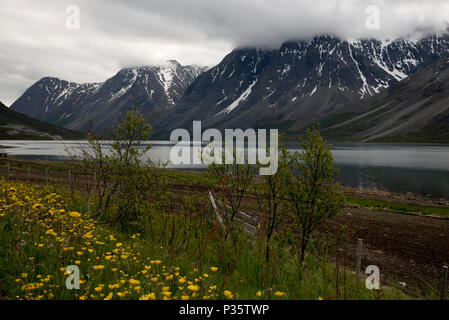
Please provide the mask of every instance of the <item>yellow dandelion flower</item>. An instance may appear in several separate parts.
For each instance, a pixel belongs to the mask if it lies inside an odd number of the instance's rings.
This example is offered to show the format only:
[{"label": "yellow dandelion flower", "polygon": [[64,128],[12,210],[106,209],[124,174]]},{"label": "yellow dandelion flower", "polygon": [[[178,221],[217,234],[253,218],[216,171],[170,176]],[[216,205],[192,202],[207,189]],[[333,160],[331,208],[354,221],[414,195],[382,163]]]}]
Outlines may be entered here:
[{"label": "yellow dandelion flower", "polygon": [[169,291],[163,291],[162,294],[163,296],[170,297],[171,296],[171,292]]},{"label": "yellow dandelion flower", "polygon": [[198,285],[194,285],[192,284],[188,286],[187,289],[193,291],[197,291],[199,290],[199,286]]},{"label": "yellow dandelion flower", "polygon": [[108,296],[105,297],[104,300],[111,300],[113,298],[113,294],[111,291],[108,295]]},{"label": "yellow dandelion flower", "polygon": [[74,218],[78,218],[82,215],[78,212],[74,211],[70,212],[69,211],[68,215]]},{"label": "yellow dandelion flower", "polygon": [[150,294],[143,295],[138,299],[140,300],[156,300],[156,296],[155,293],[148,293]]},{"label": "yellow dandelion flower", "polygon": [[223,292],[226,297],[226,298],[231,299],[234,297],[231,291],[227,290],[223,290],[225,291]]}]

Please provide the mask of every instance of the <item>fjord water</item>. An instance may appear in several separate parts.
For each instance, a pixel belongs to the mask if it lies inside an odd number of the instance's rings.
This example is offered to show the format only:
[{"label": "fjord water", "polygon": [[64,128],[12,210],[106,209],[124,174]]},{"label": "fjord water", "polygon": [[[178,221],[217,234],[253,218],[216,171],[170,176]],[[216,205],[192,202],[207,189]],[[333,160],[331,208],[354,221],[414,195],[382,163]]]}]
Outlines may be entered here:
[{"label": "fjord water", "polygon": [[[348,143],[344,144],[334,144],[333,149],[335,164],[340,170],[337,180],[343,185],[364,190],[385,190],[395,192],[410,192],[427,196],[449,198],[449,145],[376,144],[367,144]],[[29,159],[52,160],[68,160],[65,148],[73,148],[83,142],[77,141],[1,141],[0,145],[15,147],[6,149],[0,152],[7,152],[11,156],[16,156]],[[165,162],[169,160],[170,149],[173,144],[167,141],[151,141],[152,147],[148,155],[152,160]],[[193,169],[204,169],[203,165],[175,166],[169,163],[168,168]],[[294,151],[297,144],[288,144],[290,150]]]}]

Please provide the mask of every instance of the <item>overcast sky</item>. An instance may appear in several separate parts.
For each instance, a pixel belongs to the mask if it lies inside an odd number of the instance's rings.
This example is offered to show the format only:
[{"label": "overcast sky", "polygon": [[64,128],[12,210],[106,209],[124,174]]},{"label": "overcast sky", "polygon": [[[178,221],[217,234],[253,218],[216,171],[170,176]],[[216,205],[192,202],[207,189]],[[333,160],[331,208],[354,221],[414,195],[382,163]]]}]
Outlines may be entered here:
[{"label": "overcast sky", "polygon": [[[0,100],[9,106],[22,94],[25,89],[44,76],[54,76],[74,82],[102,82],[123,67],[139,66],[156,64],[169,59],[176,59],[182,64],[215,65],[236,46],[262,46],[277,47],[285,40],[306,38],[323,33],[333,33],[341,37],[353,39],[370,37],[391,39],[414,34],[417,29],[426,32],[444,30],[449,23],[449,0],[213,0],[110,0],[106,1],[50,0],[0,0]],[[73,11],[66,13],[68,5],[76,5],[79,9],[80,29],[68,29],[65,25],[73,26]],[[380,9],[379,30],[372,23],[373,11],[367,10],[371,4]],[[367,29],[367,18],[370,24]]]}]

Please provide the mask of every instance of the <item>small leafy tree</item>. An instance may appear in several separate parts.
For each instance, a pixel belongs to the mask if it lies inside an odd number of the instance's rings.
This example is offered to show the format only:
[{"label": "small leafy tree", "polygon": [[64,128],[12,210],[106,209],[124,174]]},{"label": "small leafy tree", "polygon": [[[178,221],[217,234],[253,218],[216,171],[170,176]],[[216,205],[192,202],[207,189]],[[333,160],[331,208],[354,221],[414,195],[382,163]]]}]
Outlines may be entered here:
[{"label": "small leafy tree", "polygon": [[302,140],[300,153],[297,151],[289,155],[289,164],[291,177],[288,181],[287,196],[294,219],[296,232],[299,238],[298,253],[299,263],[302,267],[304,260],[307,248],[314,233],[321,224],[336,214],[342,207],[342,201],[341,197],[337,192],[337,186],[335,183],[334,178],[338,171],[333,164],[333,156],[331,151],[331,147],[323,138],[320,134],[319,128],[315,128],[311,130],[309,128],[306,133],[306,137]]},{"label": "small leafy tree", "polygon": [[[235,161],[229,164],[225,163],[225,154],[223,151],[220,155],[222,158],[222,164],[214,162],[208,166],[208,173],[212,179],[220,188],[220,193],[222,200],[222,209],[225,214],[223,215],[223,219],[225,226],[225,240],[235,229],[234,220],[240,208],[243,199],[254,179],[255,166],[250,164],[246,161],[242,164],[237,163],[237,156],[235,151],[233,151],[233,156]],[[211,155],[214,157],[216,152],[215,148]]]},{"label": "small leafy tree", "polygon": [[92,216],[98,219],[103,219],[113,202],[118,210],[118,214],[113,221],[122,223],[136,218],[138,207],[146,193],[151,189],[151,184],[147,182],[152,179],[151,175],[154,171],[142,169],[142,159],[152,145],[143,145],[143,141],[149,140],[152,129],[143,116],[134,108],[127,112],[122,122],[112,129],[109,140],[99,138],[91,134],[88,135],[88,144],[80,146],[74,150],[68,150],[70,156],[75,160],[80,159],[81,163],[80,170],[83,174],[95,177],[94,188],[97,194],[98,205]]},{"label": "small leafy tree", "polygon": [[146,119],[134,108],[127,112],[122,122],[117,125],[112,131],[111,158],[113,171],[112,180],[117,187],[118,211],[119,213],[115,220],[123,224],[130,220],[136,220],[139,207],[142,199],[149,190],[150,184],[142,182],[147,181],[147,171],[141,166],[143,157],[150,149],[152,145],[143,145],[143,141],[149,140],[152,130]]},{"label": "small leafy tree", "polygon": [[288,163],[288,152],[286,146],[281,146],[279,152],[278,170],[276,174],[262,176],[260,183],[255,184],[256,188],[257,201],[260,211],[260,228],[265,241],[265,258],[266,262],[269,262],[270,252],[270,245],[271,239],[276,228],[284,219],[287,209],[285,188],[287,184],[289,176]]}]

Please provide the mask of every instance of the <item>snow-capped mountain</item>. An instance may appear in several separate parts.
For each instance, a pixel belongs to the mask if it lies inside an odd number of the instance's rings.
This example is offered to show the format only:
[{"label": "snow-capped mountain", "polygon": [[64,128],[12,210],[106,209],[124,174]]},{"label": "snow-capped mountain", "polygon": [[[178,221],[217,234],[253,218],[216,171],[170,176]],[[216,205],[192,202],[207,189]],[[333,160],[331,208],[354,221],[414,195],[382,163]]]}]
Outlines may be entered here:
[{"label": "snow-capped mountain", "polygon": [[144,115],[151,119],[157,119],[165,112],[173,108],[180,100],[185,90],[206,68],[195,66],[183,66],[173,60],[159,66],[131,68],[122,69],[114,76],[102,83],[78,84],[50,77],[43,78],[30,87],[10,108],[14,110],[43,121],[64,126],[71,129],[84,131],[91,130],[98,133],[103,133],[112,125],[116,124],[119,120],[121,115],[133,105],[132,98]]},{"label": "snow-capped mountain", "polygon": [[441,58],[449,55],[449,35],[440,35],[414,41],[401,39],[390,42],[375,40],[344,41],[332,36],[321,36],[308,40],[286,42],[278,50],[246,49],[236,49],[223,59],[220,64],[204,73],[187,89],[185,94],[175,109],[155,123],[159,135],[166,137],[171,130],[176,127],[190,128],[193,120],[203,120],[203,126],[222,128],[274,127],[286,130],[291,133],[300,132],[305,126],[323,119],[327,119],[331,114],[344,115],[350,112],[356,102],[376,94],[422,69]]},{"label": "snow-capped mountain", "polygon": [[443,58],[404,80],[394,84],[382,93],[363,100],[357,106],[360,111],[352,116],[349,120],[324,128],[323,134],[334,139],[350,141],[387,141],[448,143],[449,136],[449,58]]},{"label": "snow-capped mountain", "polygon": [[449,56],[449,35],[444,34],[417,40],[398,39],[393,41],[365,40],[349,41],[326,35],[307,40],[285,42],[279,49],[240,48],[231,52],[216,66],[208,70],[194,66],[182,66],[174,60],[162,66],[123,69],[107,81],[97,84],[77,84],[53,78],[44,78],[32,86],[12,105],[12,109],[42,120],[77,130],[86,131],[92,128],[94,132],[103,133],[112,125],[116,124],[123,112],[130,107],[132,97],[141,111],[151,122],[154,128],[154,138],[168,138],[174,128],[191,128],[193,120],[203,120],[203,128],[279,128],[282,132],[292,136],[302,132],[310,124],[318,122],[329,125],[346,120],[358,110],[362,100],[381,93],[392,85],[423,69],[442,58]]}]

